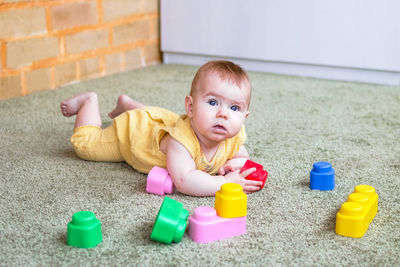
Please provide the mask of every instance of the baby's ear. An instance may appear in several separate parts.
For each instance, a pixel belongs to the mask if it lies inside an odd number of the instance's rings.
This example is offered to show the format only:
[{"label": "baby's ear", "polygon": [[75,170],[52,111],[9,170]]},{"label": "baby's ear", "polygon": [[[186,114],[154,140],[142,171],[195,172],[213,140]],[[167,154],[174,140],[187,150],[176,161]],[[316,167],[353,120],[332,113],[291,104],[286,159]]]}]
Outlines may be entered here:
[{"label": "baby's ear", "polygon": [[192,96],[189,95],[185,97],[185,107],[186,113],[190,119],[192,116],[192,110],[193,100]]}]

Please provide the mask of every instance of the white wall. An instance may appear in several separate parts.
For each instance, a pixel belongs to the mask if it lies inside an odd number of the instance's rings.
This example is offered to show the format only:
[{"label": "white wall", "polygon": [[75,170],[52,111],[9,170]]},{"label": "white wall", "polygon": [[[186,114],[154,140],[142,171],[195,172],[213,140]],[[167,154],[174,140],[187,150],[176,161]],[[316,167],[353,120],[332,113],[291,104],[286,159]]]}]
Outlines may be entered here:
[{"label": "white wall", "polygon": [[226,58],[238,61],[247,69],[290,74],[400,85],[400,1],[392,0],[338,0],[332,1],[310,0],[295,1],[281,0],[161,0],[161,48],[164,53],[164,63],[201,64],[211,58]]}]

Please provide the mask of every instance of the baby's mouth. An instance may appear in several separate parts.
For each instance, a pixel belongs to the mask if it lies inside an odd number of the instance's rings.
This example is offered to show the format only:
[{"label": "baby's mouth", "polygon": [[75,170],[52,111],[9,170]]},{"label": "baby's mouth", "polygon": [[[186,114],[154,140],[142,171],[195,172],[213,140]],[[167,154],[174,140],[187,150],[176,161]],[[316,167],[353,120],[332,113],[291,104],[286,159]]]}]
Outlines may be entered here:
[{"label": "baby's mouth", "polygon": [[220,125],[215,125],[213,126],[213,130],[217,133],[225,133],[227,131],[225,127],[224,126],[219,124]]}]

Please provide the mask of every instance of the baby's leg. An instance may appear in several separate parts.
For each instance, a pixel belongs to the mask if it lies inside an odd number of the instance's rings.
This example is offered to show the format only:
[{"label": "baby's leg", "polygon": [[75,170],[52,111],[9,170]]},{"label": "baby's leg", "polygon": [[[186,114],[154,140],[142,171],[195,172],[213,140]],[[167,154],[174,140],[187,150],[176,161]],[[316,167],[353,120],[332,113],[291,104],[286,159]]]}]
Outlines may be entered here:
[{"label": "baby's leg", "polygon": [[142,103],[135,101],[128,96],[126,95],[120,95],[118,99],[117,104],[113,111],[112,111],[108,114],[110,118],[114,118],[126,111],[142,107],[144,106]]},{"label": "baby's leg", "polygon": [[102,124],[101,119],[99,112],[99,108],[98,103],[97,94],[93,92],[86,92],[63,101],[62,101],[60,105],[62,114],[67,117],[77,115],[75,122],[75,128],[86,125],[101,127]]}]

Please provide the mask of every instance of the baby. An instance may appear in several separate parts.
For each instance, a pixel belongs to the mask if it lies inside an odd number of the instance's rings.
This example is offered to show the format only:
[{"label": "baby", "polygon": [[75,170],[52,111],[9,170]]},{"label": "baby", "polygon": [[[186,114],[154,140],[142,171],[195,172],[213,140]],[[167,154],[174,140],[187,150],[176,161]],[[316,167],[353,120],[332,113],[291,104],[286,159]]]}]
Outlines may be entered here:
[{"label": "baby", "polygon": [[186,114],[181,116],[168,110],[158,107],[149,107],[133,100],[124,94],[118,98],[117,106],[109,115],[113,120],[113,124],[107,128],[103,129],[98,105],[97,95],[93,92],[86,92],[61,102],[61,111],[64,116],[76,115],[74,130],[71,140],[77,155],[84,160],[116,162],[125,161],[138,171],[147,174],[153,166],[166,167],[177,190],[182,193],[195,196],[212,196],[219,190],[222,184],[230,182],[237,183],[242,186],[245,193],[249,193],[259,190],[262,182],[244,179],[256,169],[252,168],[240,173],[241,168],[249,157],[244,145],[246,136],[244,122],[249,114],[249,107],[251,95],[251,84],[246,72],[239,66],[229,61],[210,61],[199,68],[193,80],[190,93],[185,99],[185,106]]}]

